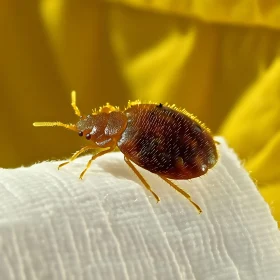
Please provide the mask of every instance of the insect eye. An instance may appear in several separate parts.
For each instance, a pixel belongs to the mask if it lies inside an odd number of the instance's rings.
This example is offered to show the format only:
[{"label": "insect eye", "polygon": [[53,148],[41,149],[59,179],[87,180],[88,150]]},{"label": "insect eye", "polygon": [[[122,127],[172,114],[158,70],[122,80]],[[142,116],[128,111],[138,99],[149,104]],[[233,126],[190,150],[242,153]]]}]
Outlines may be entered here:
[{"label": "insect eye", "polygon": [[91,138],[91,134],[87,134],[86,137],[87,140],[90,140]]},{"label": "insect eye", "polygon": [[83,136],[83,131],[81,131],[77,134],[80,136]]}]

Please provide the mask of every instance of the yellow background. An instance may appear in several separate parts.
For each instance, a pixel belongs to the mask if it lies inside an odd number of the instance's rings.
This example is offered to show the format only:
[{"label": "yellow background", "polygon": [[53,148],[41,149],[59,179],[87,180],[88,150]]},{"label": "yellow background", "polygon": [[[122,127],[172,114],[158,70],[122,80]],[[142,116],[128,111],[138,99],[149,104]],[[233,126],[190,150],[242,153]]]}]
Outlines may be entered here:
[{"label": "yellow background", "polygon": [[223,135],[239,156],[271,207],[276,219],[280,220],[280,38],[280,2],[275,0],[218,0],[214,1],[178,0],[77,1],[55,0],[34,1],[2,0],[0,4],[0,93],[1,99],[0,122],[1,127],[0,150],[0,166],[5,168],[28,165],[40,160],[67,157],[83,145],[80,138],[60,128],[32,128],[33,121],[51,121],[76,122],[70,103],[70,93],[74,88],[77,92],[77,101],[81,111],[87,114],[94,108],[107,102],[124,107],[129,99],[136,99],[175,103],[193,113],[210,127],[214,133]]}]

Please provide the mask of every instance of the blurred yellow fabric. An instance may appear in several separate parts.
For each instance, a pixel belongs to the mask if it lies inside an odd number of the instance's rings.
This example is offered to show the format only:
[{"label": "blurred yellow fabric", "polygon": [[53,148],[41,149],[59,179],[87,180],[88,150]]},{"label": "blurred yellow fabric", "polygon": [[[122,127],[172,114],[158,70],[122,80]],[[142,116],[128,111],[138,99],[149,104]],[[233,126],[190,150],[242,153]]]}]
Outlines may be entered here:
[{"label": "blurred yellow fabric", "polygon": [[60,128],[32,128],[33,121],[51,121],[76,122],[70,103],[70,91],[77,90],[77,103],[83,113],[90,113],[92,108],[101,106],[106,102],[124,107],[129,99],[136,99],[175,103],[196,115],[216,133],[224,136],[243,161],[245,166],[259,187],[264,197],[270,205],[275,218],[280,222],[280,57],[280,2],[273,0],[215,0],[211,1],[179,0],[143,0],[81,1],[51,0],[31,1],[1,0],[0,5],[0,50],[1,132],[0,145],[1,149],[0,166],[5,168],[31,164],[40,160],[67,157],[83,145],[80,138]]}]

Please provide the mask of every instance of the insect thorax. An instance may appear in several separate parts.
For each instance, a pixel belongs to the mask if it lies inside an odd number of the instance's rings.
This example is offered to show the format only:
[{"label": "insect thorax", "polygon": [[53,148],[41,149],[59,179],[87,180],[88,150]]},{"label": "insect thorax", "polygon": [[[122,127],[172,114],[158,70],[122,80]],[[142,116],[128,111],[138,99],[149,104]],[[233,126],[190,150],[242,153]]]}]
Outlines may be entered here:
[{"label": "insect thorax", "polygon": [[111,143],[116,143],[120,137],[125,128],[127,123],[127,119],[125,115],[121,112],[117,111],[112,112],[108,113],[103,112],[86,116],[81,118],[79,122],[76,125],[77,130],[79,131],[79,135],[84,136],[89,140],[92,140],[97,146],[102,147],[108,147],[114,145]]}]

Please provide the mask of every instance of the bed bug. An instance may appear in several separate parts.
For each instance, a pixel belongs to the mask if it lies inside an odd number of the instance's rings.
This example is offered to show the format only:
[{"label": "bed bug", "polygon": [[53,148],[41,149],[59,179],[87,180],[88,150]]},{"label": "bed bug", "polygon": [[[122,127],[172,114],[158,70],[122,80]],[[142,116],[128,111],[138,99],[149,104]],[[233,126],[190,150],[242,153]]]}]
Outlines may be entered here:
[{"label": "bed bug", "polygon": [[118,108],[107,103],[106,105],[86,116],[82,115],[76,104],[76,93],[72,92],[72,104],[75,114],[81,119],[75,124],[66,124],[59,122],[35,122],[33,126],[60,126],[73,131],[77,132],[80,137],[85,137],[90,143],[78,151],[66,162],[59,165],[59,168],[75,160],[78,156],[87,151],[93,149],[103,149],[94,154],[88,162],[86,167],[80,175],[81,180],[90,166],[93,160],[117,148],[124,154],[124,160],[159,203],[160,199],[133,164],[133,163],[159,176],[167,183],[189,200],[199,213],[202,212],[201,208],[192,200],[190,195],[169,179],[183,180],[195,178],[204,174],[215,165],[218,159],[218,155],[215,141],[211,135],[210,130],[193,116],[186,111],[178,109],[174,105],[149,103],[143,104],[139,101],[129,102],[127,108],[123,111]]}]

